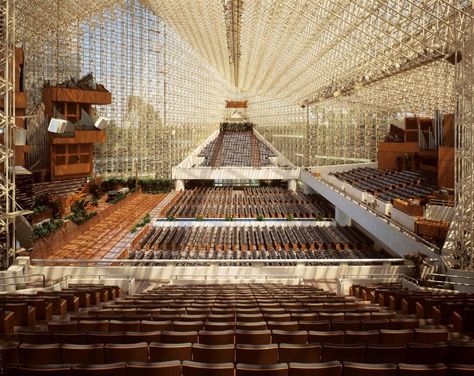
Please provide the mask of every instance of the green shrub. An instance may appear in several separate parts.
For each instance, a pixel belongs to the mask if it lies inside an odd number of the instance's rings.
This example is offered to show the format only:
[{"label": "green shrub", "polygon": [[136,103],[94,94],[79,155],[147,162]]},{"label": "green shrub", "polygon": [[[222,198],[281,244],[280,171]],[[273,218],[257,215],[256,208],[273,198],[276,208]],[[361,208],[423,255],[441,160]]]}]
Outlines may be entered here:
[{"label": "green shrub", "polygon": [[71,208],[71,214],[68,215],[63,218],[69,220],[70,220],[76,224],[80,225],[86,222],[91,218],[97,215],[97,213],[95,212],[87,212],[86,208],[85,207],[85,203],[84,199],[79,201],[75,202]]},{"label": "green shrub", "polygon": [[264,221],[264,216],[260,214],[258,216],[257,214],[256,220],[259,221]]},{"label": "green shrub", "polygon": [[141,221],[136,224],[132,229],[131,232],[133,233],[137,231],[139,229],[143,227],[147,224],[150,223],[151,219],[150,215],[148,212],[141,220]]},{"label": "green shrub", "polygon": [[173,215],[169,215],[167,218],[168,221],[175,221],[176,219]]},{"label": "green shrub", "polygon": [[293,221],[294,220],[294,216],[292,214],[288,214],[286,217],[287,221]]},{"label": "green shrub", "polygon": [[49,219],[51,220],[44,221],[41,223],[37,225],[33,226],[33,238],[34,240],[42,238],[47,236],[55,231],[62,226],[64,222],[63,221],[62,219]]},{"label": "green shrub", "polygon": [[228,221],[234,221],[234,219],[233,215],[229,215],[231,214],[227,215],[226,214],[225,220]]},{"label": "green shrub", "polygon": [[196,216],[195,220],[198,221],[202,221],[204,220],[204,216],[200,214]]}]

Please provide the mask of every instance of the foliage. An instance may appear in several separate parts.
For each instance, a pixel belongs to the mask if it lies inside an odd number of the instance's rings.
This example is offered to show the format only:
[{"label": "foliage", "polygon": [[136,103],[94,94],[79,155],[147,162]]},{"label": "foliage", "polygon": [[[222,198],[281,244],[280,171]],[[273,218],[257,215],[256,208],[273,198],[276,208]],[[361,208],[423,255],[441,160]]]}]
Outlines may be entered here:
[{"label": "foliage", "polygon": [[195,220],[198,221],[202,221],[204,220],[204,216],[201,214],[200,214],[196,216]]},{"label": "foliage", "polygon": [[294,220],[294,216],[291,214],[287,214],[286,218],[288,222],[289,221],[293,221]]},{"label": "foliage", "polygon": [[132,229],[131,232],[133,233],[137,231],[138,229],[143,227],[147,224],[150,223],[151,219],[150,215],[148,212],[141,220],[141,221],[136,224]]},{"label": "foliage", "polygon": [[106,201],[108,203],[112,204],[112,205],[117,203],[123,199],[127,196],[127,193],[120,192],[114,191],[109,191],[109,195]]},{"label": "foliage", "polygon": [[50,209],[52,210],[52,217],[55,218],[59,218],[60,216],[60,205],[59,203],[55,201],[51,201],[49,195],[47,194],[41,194],[43,195],[36,196],[34,199],[33,206],[33,210],[34,214],[43,212]]},{"label": "foliage", "polygon": [[102,185],[101,188],[102,192],[106,192],[115,190],[120,187],[127,187],[132,191],[138,186],[146,193],[162,193],[171,191],[173,188],[173,181],[166,179],[160,179],[146,178],[136,179],[132,177],[127,179],[119,178],[110,178],[106,180],[102,181]]},{"label": "foliage", "polygon": [[47,236],[55,231],[62,226],[64,222],[63,221],[62,219],[52,219],[41,222],[40,224],[33,226],[33,238],[34,240],[42,238]]},{"label": "foliage", "polygon": [[71,208],[71,214],[68,215],[63,218],[66,219],[70,220],[76,224],[82,224],[86,222],[97,214],[96,212],[87,212],[85,205],[86,205],[84,200],[79,200],[81,201],[76,201]]},{"label": "foliage", "polygon": [[259,221],[264,221],[264,216],[260,214],[258,216],[257,214],[256,220]]},{"label": "foliage", "polygon": [[176,219],[173,215],[169,215],[167,218],[168,221],[175,221]]},{"label": "foliage", "polygon": [[234,217],[233,216],[229,214],[230,215],[226,215],[225,220],[228,221],[234,221]]}]

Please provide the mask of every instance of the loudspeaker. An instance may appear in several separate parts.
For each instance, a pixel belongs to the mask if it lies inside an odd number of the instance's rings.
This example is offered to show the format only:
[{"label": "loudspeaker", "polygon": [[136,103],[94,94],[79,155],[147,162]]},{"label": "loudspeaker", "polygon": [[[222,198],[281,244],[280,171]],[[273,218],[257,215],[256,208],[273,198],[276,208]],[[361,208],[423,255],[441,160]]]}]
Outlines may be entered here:
[{"label": "loudspeaker", "polygon": [[101,129],[107,124],[110,120],[102,116],[101,116],[96,120],[95,124],[94,124],[96,128]]},{"label": "loudspeaker", "polygon": [[54,133],[65,133],[67,128],[67,121],[62,119],[52,118],[50,121],[48,128],[48,131]]}]

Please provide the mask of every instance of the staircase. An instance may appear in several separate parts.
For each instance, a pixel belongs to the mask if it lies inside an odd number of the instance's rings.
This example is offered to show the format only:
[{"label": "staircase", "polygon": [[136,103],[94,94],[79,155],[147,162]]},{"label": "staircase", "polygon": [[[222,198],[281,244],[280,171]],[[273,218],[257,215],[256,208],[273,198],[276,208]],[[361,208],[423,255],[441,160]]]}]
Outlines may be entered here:
[{"label": "staircase", "polygon": [[175,191],[171,191],[173,192],[168,193],[166,197],[150,212],[151,221],[161,217],[165,211],[165,210],[170,203],[174,200],[177,195],[179,195],[179,192]]},{"label": "staircase", "polygon": [[215,142],[212,153],[211,162],[211,166],[214,167],[220,167],[222,164],[223,155],[222,150],[222,145],[224,136],[223,132],[220,132]]},{"label": "staircase", "polygon": [[252,133],[251,140],[251,159],[252,167],[261,167],[261,162],[260,149],[259,147],[257,138]]}]

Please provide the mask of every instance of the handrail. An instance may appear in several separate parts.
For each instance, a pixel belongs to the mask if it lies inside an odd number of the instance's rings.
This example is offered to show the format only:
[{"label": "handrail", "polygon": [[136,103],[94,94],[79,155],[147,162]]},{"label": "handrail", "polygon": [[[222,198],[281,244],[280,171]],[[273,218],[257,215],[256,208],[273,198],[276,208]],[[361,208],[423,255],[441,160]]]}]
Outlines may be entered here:
[{"label": "handrail", "polygon": [[419,281],[417,279],[404,274],[396,273],[398,274],[377,274],[355,275],[341,275],[341,279],[353,278],[358,279],[383,279],[392,278],[405,279],[409,281],[414,283],[419,284]]},{"label": "handrail", "polygon": [[428,276],[439,276],[449,278],[454,278],[474,280],[474,277],[472,276],[466,276],[452,275],[448,274],[432,273],[427,273]]},{"label": "handrail", "polygon": [[429,242],[415,233],[407,229],[391,219],[389,216],[384,215],[372,208],[364,202],[348,194],[347,193],[320,176],[321,177],[317,177],[309,173],[306,173],[310,176],[333,189],[346,198],[351,200],[358,204],[359,206],[363,206],[366,210],[370,212],[376,216],[384,220],[398,229],[402,232],[411,237],[415,240],[422,243],[429,248],[431,248],[434,252],[439,254],[441,250],[438,246]]},{"label": "handrail", "polygon": [[[254,275],[256,276],[248,275],[241,276],[239,275],[206,275],[204,276],[197,276],[200,280],[205,279],[203,280],[222,279],[240,279],[238,278],[250,279],[254,278],[259,279],[266,279],[264,280],[273,279],[280,279],[295,280],[302,281],[304,278],[297,276],[273,275]],[[192,275],[182,274],[177,274],[172,277],[176,280],[180,278],[184,278],[191,279],[195,276]]]},{"label": "handrail", "polygon": [[[42,277],[42,284],[44,288],[46,285],[46,278],[44,274],[42,273],[33,273],[35,274],[20,275],[12,276],[0,277],[0,280],[4,280],[20,278],[26,278],[40,276]],[[30,283],[28,282],[12,282],[14,283],[0,284],[0,287],[16,285],[21,284]]]},{"label": "handrail", "polygon": [[97,264],[104,267],[108,266],[113,267],[117,267],[109,264],[120,264],[129,265],[146,263],[147,264],[166,265],[183,264],[189,266],[193,264],[244,264],[244,266],[251,264],[270,264],[278,266],[282,264],[293,264],[304,265],[309,264],[309,266],[320,264],[324,265],[329,264],[361,264],[376,263],[380,264],[389,263],[403,263],[406,261],[401,258],[389,258],[387,259],[158,259],[160,260],[152,259],[32,259],[31,263],[36,265],[53,264],[60,264],[67,263],[75,265],[88,266],[88,264]]}]

